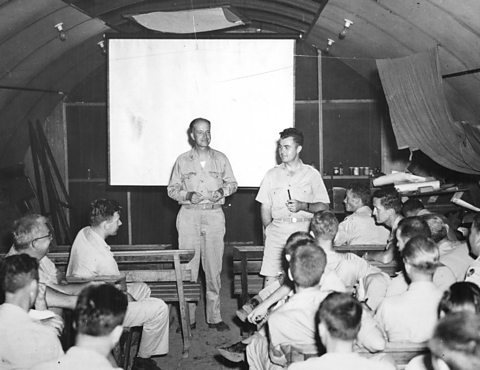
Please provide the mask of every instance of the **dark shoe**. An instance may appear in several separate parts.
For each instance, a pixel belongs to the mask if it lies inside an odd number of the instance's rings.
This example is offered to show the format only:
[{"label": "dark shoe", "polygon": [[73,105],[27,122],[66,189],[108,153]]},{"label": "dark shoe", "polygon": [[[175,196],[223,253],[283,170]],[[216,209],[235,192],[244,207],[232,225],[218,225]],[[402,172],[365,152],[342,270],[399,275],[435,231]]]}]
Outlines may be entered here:
[{"label": "dark shoe", "polygon": [[220,332],[229,331],[230,329],[228,325],[225,322],[221,321],[220,322],[212,324],[210,323],[208,323],[208,327],[211,329],[215,329]]},{"label": "dark shoe", "polygon": [[247,345],[240,341],[230,346],[226,346],[217,348],[218,351],[222,356],[223,357],[232,362],[238,363],[244,361],[245,361],[246,347]]},{"label": "dark shoe", "polygon": [[[182,331],[182,327],[180,326],[179,325],[176,329],[176,333],[181,333]],[[190,324],[190,329],[192,330],[196,329],[196,323],[192,323],[194,324]]]},{"label": "dark shoe", "polygon": [[161,370],[161,368],[157,366],[156,362],[152,359],[150,358],[146,358],[136,357],[133,363],[132,370]]}]

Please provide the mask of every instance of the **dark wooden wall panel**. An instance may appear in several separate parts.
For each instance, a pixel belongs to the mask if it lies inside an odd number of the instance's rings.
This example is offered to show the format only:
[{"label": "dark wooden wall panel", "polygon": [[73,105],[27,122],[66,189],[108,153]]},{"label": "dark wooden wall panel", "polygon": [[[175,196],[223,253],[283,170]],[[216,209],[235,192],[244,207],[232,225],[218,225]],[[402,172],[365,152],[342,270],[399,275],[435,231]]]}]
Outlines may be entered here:
[{"label": "dark wooden wall panel", "polygon": [[319,132],[318,128],[319,114],[319,106],[318,101],[314,101],[305,103],[297,103],[295,109],[295,124],[304,134],[304,145],[302,150],[301,157],[304,163],[312,165],[319,170]]},{"label": "dark wooden wall panel", "polygon": [[378,105],[373,103],[332,103],[323,105],[323,128],[324,160],[324,171],[331,175],[334,166],[338,166],[340,162],[343,163],[344,170],[344,174],[348,175],[348,167],[353,166],[368,166],[372,168],[380,168],[381,164],[381,120],[378,109]]},{"label": "dark wooden wall panel", "polygon": [[135,244],[151,244],[153,243],[177,245],[176,217],[179,207],[175,201],[168,197],[166,187],[136,187],[131,189],[132,234],[132,242]]}]

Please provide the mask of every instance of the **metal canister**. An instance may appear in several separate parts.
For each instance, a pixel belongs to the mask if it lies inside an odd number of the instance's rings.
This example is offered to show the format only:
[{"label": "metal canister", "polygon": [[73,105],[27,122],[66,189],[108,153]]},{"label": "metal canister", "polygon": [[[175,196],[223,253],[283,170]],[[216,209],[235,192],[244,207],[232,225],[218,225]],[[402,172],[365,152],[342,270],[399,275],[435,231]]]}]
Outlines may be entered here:
[{"label": "metal canister", "polygon": [[359,176],[359,167],[353,167],[353,175],[355,176]]},{"label": "metal canister", "polygon": [[364,174],[365,176],[369,176],[370,172],[370,167],[367,166],[367,167],[362,168],[364,169],[363,175]]},{"label": "metal canister", "polygon": [[333,175],[339,175],[339,168],[337,167],[333,167]]}]

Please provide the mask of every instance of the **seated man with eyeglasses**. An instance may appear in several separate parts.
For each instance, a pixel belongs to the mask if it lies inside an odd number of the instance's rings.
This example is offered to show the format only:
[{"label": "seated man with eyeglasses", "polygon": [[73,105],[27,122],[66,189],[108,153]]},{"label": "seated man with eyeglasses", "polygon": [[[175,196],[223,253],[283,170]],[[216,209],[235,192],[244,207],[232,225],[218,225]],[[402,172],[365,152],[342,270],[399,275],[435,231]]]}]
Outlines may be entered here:
[{"label": "seated man with eyeglasses", "polygon": [[37,214],[29,214],[15,221],[13,235],[13,245],[7,255],[21,254],[23,253],[35,258],[39,263],[39,293],[35,302],[35,309],[40,310],[60,308],[67,308],[72,309],[76,306],[77,297],[81,291],[87,284],[68,284],[57,270],[55,264],[46,256],[53,238],[52,229],[48,221],[44,216]]}]

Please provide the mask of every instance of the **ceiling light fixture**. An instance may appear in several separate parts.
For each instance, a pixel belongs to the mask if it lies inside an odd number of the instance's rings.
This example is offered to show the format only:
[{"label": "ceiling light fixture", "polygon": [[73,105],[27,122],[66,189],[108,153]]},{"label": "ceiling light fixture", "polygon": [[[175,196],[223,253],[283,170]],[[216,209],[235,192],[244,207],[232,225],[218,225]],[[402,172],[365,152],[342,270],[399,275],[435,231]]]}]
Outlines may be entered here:
[{"label": "ceiling light fixture", "polygon": [[327,55],[330,51],[331,46],[336,42],[333,39],[329,38],[327,40],[327,45],[324,51]]},{"label": "ceiling light fixture", "polygon": [[63,24],[62,22],[57,24],[53,27],[58,31],[58,37],[61,41],[65,41],[67,38],[67,37],[66,33],[63,28]]},{"label": "ceiling light fixture", "polygon": [[344,27],[342,31],[338,34],[339,39],[344,39],[346,36],[347,32],[349,29],[351,25],[353,25],[354,22],[348,19],[344,19]]}]

